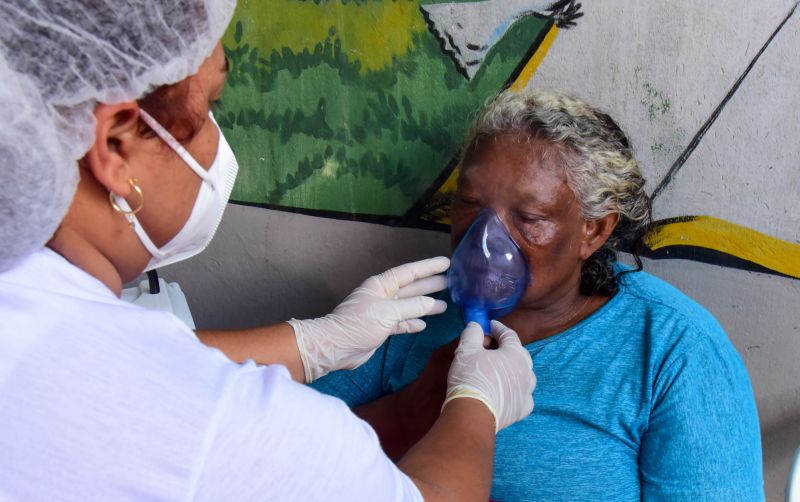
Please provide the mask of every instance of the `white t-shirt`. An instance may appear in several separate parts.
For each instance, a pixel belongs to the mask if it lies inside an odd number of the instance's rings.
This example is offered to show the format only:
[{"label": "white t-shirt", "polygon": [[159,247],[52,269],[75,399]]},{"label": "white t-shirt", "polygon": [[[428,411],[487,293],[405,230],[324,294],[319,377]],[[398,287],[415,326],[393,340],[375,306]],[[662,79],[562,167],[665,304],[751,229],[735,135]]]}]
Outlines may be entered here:
[{"label": "white t-shirt", "polygon": [[0,277],[0,500],[210,500],[300,500],[393,501],[422,499],[415,485],[385,456],[371,427],[353,415],[341,400],[324,396],[291,380],[285,367],[232,363],[220,352],[202,345],[193,333],[171,314],[146,310],[119,300],[102,283],[45,248]]}]

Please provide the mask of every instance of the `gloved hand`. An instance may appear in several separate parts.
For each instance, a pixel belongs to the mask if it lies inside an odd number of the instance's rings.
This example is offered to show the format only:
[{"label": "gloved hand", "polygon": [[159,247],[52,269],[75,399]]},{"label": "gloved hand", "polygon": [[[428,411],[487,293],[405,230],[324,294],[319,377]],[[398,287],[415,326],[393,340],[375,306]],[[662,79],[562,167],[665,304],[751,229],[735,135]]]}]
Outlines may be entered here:
[{"label": "gloved hand", "polygon": [[332,371],[342,369],[354,369],[366,362],[381,344],[392,334],[411,333],[422,331],[426,324],[418,317],[443,313],[446,309],[446,302],[422,295],[442,291],[446,286],[446,277],[438,275],[449,268],[449,258],[438,257],[398,266],[368,279],[352,293],[330,314],[318,319],[289,321],[294,330],[305,372],[306,383],[310,383]]},{"label": "gloved hand", "polygon": [[472,398],[482,401],[495,416],[496,432],[526,417],[532,412],[534,404],[532,394],[536,384],[536,377],[533,371],[532,360],[527,350],[522,346],[518,334],[498,321],[491,321],[491,336],[495,338],[499,345],[497,349],[492,350],[484,348],[484,332],[478,323],[470,322],[463,332],[448,374],[448,387],[443,407],[451,400],[459,398]]}]

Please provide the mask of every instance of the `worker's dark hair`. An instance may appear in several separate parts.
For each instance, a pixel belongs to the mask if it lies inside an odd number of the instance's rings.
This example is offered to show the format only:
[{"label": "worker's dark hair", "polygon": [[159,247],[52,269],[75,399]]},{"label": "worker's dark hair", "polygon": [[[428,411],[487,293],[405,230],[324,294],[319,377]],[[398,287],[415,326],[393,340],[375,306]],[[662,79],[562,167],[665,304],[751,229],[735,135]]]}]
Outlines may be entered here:
[{"label": "worker's dark hair", "polygon": [[[151,115],[160,124],[164,127],[180,142],[188,142],[194,137],[203,121],[204,117],[191,109],[189,102],[190,101],[191,77],[180,82],[159,87],[142,98],[138,100],[139,106]],[[155,134],[145,122],[140,119],[139,124],[139,134],[146,138]]]}]

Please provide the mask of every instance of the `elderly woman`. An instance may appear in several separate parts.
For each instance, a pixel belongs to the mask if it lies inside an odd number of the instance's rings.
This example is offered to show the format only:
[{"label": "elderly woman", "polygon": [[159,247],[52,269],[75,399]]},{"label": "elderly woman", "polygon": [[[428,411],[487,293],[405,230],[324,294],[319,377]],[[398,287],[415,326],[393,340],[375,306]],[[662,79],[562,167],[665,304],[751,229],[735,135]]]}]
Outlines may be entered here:
[{"label": "elderly woman", "polygon": [[[533,415],[498,434],[492,498],[501,501],[584,500],[746,501],[763,499],[759,426],[751,386],[743,364],[718,323],[708,312],[679,291],[651,275],[616,262],[615,248],[640,236],[649,220],[649,201],[639,167],[625,135],[608,115],[574,98],[552,93],[505,91],[487,106],[476,122],[463,150],[456,197],[452,209],[452,241],[455,246],[483,207],[494,210],[528,260],[532,273],[530,286],[515,309],[500,320],[517,331],[534,360],[539,382]],[[438,415],[454,345],[449,341],[463,324],[454,305],[445,315],[431,321],[423,333],[392,338],[359,370],[334,373],[315,384],[315,388],[341,397],[376,428],[387,451],[399,457]]]},{"label": "elderly woman", "polygon": [[359,367],[390,335],[424,329],[420,316],[441,312],[446,305],[425,295],[441,290],[448,260],[442,257],[404,265],[369,279],[328,316],[239,331],[194,333],[169,313],[145,310],[119,299],[121,287],[144,271],[188,258],[205,249],[221,220],[237,171],[236,159],[209,110],[222,93],[228,66],[219,41],[236,5],[232,0],[128,0],[120,3],[90,0],[7,0],[0,4],[0,106],[7,116],[0,133],[0,465],[0,500],[485,500],[489,492],[496,432],[528,415],[533,406],[531,360],[516,334],[497,322],[498,350],[485,350],[480,329],[467,328],[452,367],[447,403],[432,430],[396,465],[383,452],[374,432],[338,401],[301,385],[334,370]]}]

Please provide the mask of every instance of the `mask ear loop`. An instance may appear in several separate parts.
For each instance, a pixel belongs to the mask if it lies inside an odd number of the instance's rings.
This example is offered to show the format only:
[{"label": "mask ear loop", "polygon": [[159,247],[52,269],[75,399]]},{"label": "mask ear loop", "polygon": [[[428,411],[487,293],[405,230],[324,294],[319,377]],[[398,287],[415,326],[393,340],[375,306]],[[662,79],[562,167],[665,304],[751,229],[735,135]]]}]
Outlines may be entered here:
[{"label": "mask ear loop", "polygon": [[213,178],[206,169],[204,169],[184,147],[172,135],[169,131],[160,124],[148,113],[143,109],[140,108],[140,115],[143,121],[174,151],[202,180],[209,183],[212,188],[216,189]]},{"label": "mask ear loop", "polygon": [[109,190],[109,199],[111,207],[116,211],[124,215],[132,228],[134,225],[134,218],[137,213],[141,211],[144,202],[143,197],[143,193],[140,187],[136,184],[137,180],[134,178],[130,178],[128,182],[134,192],[138,195],[139,203],[135,209],[126,210],[119,206],[115,199],[115,194]]},{"label": "mask ear loop", "polygon": [[[139,204],[135,209],[129,210],[125,210],[118,205],[114,198],[114,194],[109,191],[109,200],[111,205],[114,210],[126,216],[132,228],[134,225],[134,217],[143,207],[143,194],[141,189],[136,183],[136,178],[131,178],[128,182],[134,191],[139,197]],[[149,290],[150,294],[160,294],[160,286],[158,276],[156,270],[146,271],[149,283]]]},{"label": "mask ear loop", "polygon": [[[112,207],[117,211],[125,215],[134,230],[139,237],[141,242],[150,254],[154,257],[161,257],[163,254],[153,242],[147,234],[143,227],[138,221],[135,215],[140,211],[143,206],[143,197],[141,200],[142,202],[137,209],[133,210],[129,209],[127,201],[123,198],[110,192],[109,197]],[[137,193],[141,192],[140,188]]]}]

